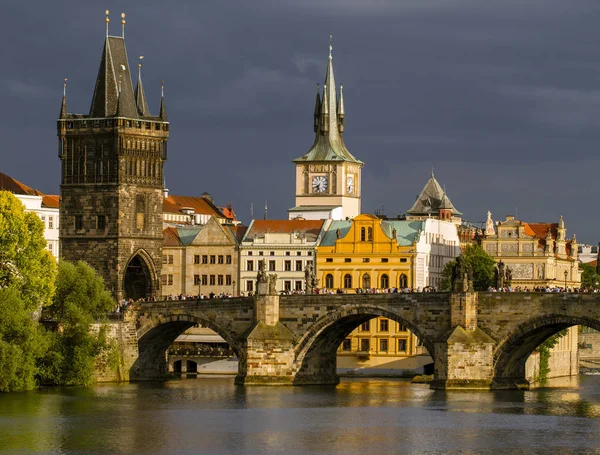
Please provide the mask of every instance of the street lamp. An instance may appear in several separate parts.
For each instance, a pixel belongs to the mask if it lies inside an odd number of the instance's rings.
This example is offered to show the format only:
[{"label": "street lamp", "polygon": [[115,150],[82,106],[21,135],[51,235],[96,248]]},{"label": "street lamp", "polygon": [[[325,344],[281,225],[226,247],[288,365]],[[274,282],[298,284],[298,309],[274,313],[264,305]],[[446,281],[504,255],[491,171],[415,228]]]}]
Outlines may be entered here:
[{"label": "street lamp", "polygon": [[566,270],[564,271],[565,285],[565,292],[567,288],[567,281],[568,271]]}]

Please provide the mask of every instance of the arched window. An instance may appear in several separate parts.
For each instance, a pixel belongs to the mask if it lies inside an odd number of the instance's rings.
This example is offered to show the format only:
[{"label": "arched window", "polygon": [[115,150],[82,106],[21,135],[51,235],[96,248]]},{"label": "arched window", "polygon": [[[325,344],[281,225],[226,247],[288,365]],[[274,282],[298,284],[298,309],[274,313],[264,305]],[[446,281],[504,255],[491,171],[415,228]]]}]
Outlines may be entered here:
[{"label": "arched window", "polygon": [[325,287],[328,288],[333,288],[333,278],[332,274],[327,274],[325,278]]},{"label": "arched window", "polygon": [[371,286],[370,275],[367,273],[365,273],[362,278],[362,288],[365,289],[369,289]]},{"label": "arched window", "polygon": [[385,289],[389,287],[389,278],[387,274],[383,274],[381,277],[380,282],[380,287]]},{"label": "arched window", "polygon": [[366,239],[366,232],[365,227],[361,227],[360,236],[360,241],[365,241]]},{"label": "arched window", "polygon": [[344,274],[344,288],[352,288],[352,277],[350,274],[346,274],[345,276]]},{"label": "arched window", "polygon": [[368,241],[372,241],[373,239],[373,232],[372,227],[369,227],[368,230],[368,234],[367,239]]},{"label": "arched window", "polygon": [[404,288],[408,287],[408,283],[407,276],[404,274],[403,273],[400,277],[399,286],[400,288]]}]

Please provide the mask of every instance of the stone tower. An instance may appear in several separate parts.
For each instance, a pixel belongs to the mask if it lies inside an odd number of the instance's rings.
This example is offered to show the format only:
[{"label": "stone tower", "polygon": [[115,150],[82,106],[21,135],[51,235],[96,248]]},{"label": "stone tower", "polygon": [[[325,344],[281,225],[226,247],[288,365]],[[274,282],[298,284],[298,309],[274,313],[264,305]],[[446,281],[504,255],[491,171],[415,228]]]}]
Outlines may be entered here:
[{"label": "stone tower", "polygon": [[296,188],[295,207],[288,210],[289,218],[322,219],[333,219],[338,220],[355,217],[361,213],[361,172],[363,163],[352,155],[345,146],[343,135],[345,128],[345,112],[343,92],[343,86],[340,86],[340,93],[337,97],[332,58],[332,48],[330,43],[328,63],[322,95],[318,86],[314,114],[314,123],[315,141],[307,153],[293,161],[296,166]]},{"label": "stone tower", "polygon": [[160,275],[162,259],[162,209],[163,167],[166,160],[169,129],[162,90],[159,116],[152,116],[149,111],[141,78],[141,56],[138,66],[137,86],[134,92],[124,38],[125,14],[122,15],[122,36],[108,36],[109,19],[107,10],[105,42],[89,114],[68,114],[66,100],[66,83],[58,123],[58,154],[62,163],[60,229],[61,257],[71,261],[84,260],[99,272],[115,298],[140,298],[160,295]]}]

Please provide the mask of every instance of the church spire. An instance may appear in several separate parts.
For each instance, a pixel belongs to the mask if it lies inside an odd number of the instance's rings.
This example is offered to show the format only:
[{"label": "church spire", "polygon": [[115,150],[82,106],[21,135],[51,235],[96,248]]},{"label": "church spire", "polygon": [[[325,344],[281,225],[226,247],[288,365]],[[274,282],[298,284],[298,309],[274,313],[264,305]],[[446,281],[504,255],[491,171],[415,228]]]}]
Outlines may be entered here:
[{"label": "church spire", "polygon": [[164,80],[162,80],[161,83],[161,99],[159,116],[161,120],[166,121],[167,121],[167,116],[165,104],[164,99]]},{"label": "church spire", "polygon": [[139,56],[138,65],[138,78],[135,95],[135,99],[139,115],[143,117],[150,117],[150,114],[142,82],[141,75],[141,68],[142,66],[141,61],[145,56]]},{"label": "church spire", "polygon": [[345,116],[345,112],[343,94],[343,86],[344,85],[340,84],[340,94],[337,107],[338,115],[338,122],[339,132],[342,133],[344,132]]},{"label": "church spire", "polygon": [[328,132],[331,140],[336,140],[338,137],[337,98],[332,56],[332,35],[330,35],[328,66],[324,85],[327,90],[323,95],[323,105],[327,107],[327,111],[322,113],[323,120],[322,129],[324,132]]},{"label": "church spire", "polygon": [[62,119],[66,118],[67,114],[66,93],[67,82],[68,78],[64,78],[63,89],[63,94],[60,113],[58,118]]},{"label": "church spire", "polygon": [[314,113],[314,132],[317,133],[319,128],[319,118],[321,107],[320,91],[320,87],[318,83],[317,84],[317,88],[315,104]]}]

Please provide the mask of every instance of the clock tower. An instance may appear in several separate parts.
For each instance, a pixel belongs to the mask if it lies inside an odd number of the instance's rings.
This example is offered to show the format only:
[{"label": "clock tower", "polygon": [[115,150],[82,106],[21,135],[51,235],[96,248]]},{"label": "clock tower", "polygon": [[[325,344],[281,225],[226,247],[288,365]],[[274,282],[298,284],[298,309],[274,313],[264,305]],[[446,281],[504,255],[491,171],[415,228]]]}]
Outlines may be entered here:
[{"label": "clock tower", "polygon": [[363,162],[355,158],[346,148],[343,137],[345,126],[345,113],[343,93],[343,85],[339,89],[339,98],[337,94],[332,61],[332,47],[330,42],[328,64],[323,91],[317,86],[314,116],[315,141],[309,151],[293,161],[296,166],[296,206],[288,210],[289,219],[299,218],[310,219],[327,219],[342,220],[348,218],[353,218],[361,213],[361,173]]}]

